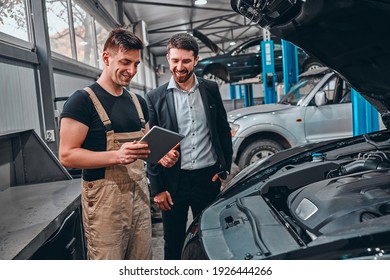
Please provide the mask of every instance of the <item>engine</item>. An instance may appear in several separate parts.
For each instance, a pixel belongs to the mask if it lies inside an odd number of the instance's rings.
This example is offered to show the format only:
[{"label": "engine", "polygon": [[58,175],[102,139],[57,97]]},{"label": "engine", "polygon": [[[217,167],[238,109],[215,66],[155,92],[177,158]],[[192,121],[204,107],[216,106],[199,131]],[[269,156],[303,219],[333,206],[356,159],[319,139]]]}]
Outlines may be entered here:
[{"label": "engine", "polygon": [[377,149],[369,152],[350,154],[347,158],[341,151],[335,151],[336,154],[328,154],[315,155],[312,162],[298,165],[287,166],[265,185],[263,190],[274,208],[290,223],[291,227],[297,229],[298,234],[307,241],[314,240],[321,235],[331,234],[357,224],[390,214],[390,151],[381,151]]}]

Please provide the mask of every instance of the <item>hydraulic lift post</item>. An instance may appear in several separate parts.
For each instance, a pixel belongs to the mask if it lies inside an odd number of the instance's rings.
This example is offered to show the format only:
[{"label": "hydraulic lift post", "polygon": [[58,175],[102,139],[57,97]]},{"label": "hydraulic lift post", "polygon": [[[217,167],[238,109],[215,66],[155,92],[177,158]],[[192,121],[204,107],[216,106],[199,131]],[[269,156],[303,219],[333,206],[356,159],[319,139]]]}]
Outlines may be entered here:
[{"label": "hydraulic lift post", "polygon": [[263,29],[263,41],[261,42],[262,60],[262,75],[264,94],[264,104],[275,103],[276,101],[276,92],[275,88],[276,78],[274,60],[274,44],[272,40],[270,40],[270,31]]},{"label": "hydraulic lift post", "polygon": [[291,87],[298,82],[299,69],[298,66],[298,54],[297,47],[289,42],[284,40],[282,40],[282,52],[283,70],[284,92],[284,94],[287,94]]},{"label": "hydraulic lift post", "polygon": [[368,102],[355,90],[352,87],[351,91],[352,105],[352,112],[353,116],[352,120],[353,132],[353,136],[362,135],[362,134],[377,131],[379,130],[379,118],[378,120],[379,115],[377,110]]}]

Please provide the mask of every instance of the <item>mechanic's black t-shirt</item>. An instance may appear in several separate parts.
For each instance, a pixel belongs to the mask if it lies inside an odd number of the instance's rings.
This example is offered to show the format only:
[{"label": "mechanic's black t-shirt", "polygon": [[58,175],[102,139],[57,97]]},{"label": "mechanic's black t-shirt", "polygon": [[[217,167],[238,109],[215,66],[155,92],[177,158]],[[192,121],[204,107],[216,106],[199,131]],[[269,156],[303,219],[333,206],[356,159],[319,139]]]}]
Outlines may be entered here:
[{"label": "mechanic's black t-shirt", "polygon": [[[91,99],[86,91],[82,90],[78,90],[72,95],[69,98],[65,104],[60,118],[68,117],[76,120],[88,126],[89,130],[82,147],[92,151],[106,151],[106,137],[105,128],[97,112]],[[140,131],[141,127],[141,123],[134,103],[130,94],[124,89],[122,96],[114,96],[103,89],[98,83],[94,83],[90,87],[95,93],[102,105],[111,121],[112,128],[116,133]],[[104,168],[97,169],[83,169],[83,179],[87,181],[92,181],[104,178]],[[141,96],[137,95],[139,101],[145,118],[145,122],[148,122],[149,118],[146,101]]]}]

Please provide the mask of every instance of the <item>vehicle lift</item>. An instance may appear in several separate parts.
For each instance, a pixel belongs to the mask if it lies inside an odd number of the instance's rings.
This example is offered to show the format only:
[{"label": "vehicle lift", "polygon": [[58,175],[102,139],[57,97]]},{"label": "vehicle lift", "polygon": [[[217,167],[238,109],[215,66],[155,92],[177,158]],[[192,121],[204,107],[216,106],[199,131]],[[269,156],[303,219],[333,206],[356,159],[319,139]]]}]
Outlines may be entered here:
[{"label": "vehicle lift", "polygon": [[[377,110],[352,88],[352,93],[353,131],[354,136],[379,130],[379,123]],[[283,72],[284,90],[284,95],[288,92],[292,86],[298,82],[299,69],[298,65],[298,54],[297,47],[289,42],[282,39]],[[270,42],[266,40],[262,42],[263,66],[264,71],[263,71],[264,91],[264,103],[276,103],[275,94],[275,85],[273,63],[273,43],[270,48],[266,45]],[[269,35],[263,35],[264,38]],[[268,55],[270,51],[272,55]]]},{"label": "vehicle lift", "polygon": [[263,68],[262,75],[263,84],[264,100],[264,104],[276,103],[277,100],[276,95],[275,85],[276,81],[276,77],[274,61],[274,46],[273,42],[270,38],[270,33],[267,29],[263,29],[263,41],[261,42],[262,62],[262,70]]},{"label": "vehicle lift", "polygon": [[[351,95],[352,99],[353,124],[352,124],[354,136],[379,130],[379,122],[377,110],[362,97],[356,90],[352,89]],[[261,42],[262,58],[262,67],[263,71],[262,75],[264,91],[264,104],[276,103],[277,102],[275,86],[277,78],[275,73],[274,56],[274,46],[273,42],[270,38],[270,32],[263,28],[263,41]],[[282,40],[283,71],[284,91],[284,95],[288,92],[292,86],[298,82],[299,69],[298,65],[298,52],[297,47],[288,41]],[[244,107],[253,106],[253,90],[251,84],[239,85],[239,97],[244,99]],[[231,99],[236,99],[236,89],[234,84],[230,84],[230,95]]]},{"label": "vehicle lift", "polygon": [[299,69],[298,64],[298,51],[296,46],[289,42],[284,40],[282,40],[283,73],[284,89],[284,94],[287,94],[292,86],[298,82]]},{"label": "vehicle lift", "polygon": [[[274,47],[273,42],[270,38],[270,33],[267,29],[263,29],[263,41],[261,42],[262,56],[262,64],[263,74],[262,72],[264,91],[264,104],[274,103],[277,101],[276,95],[275,86],[277,79],[275,72],[274,57]],[[285,95],[293,85],[298,82],[298,56],[297,47],[287,41],[282,40],[283,71],[284,91]]]},{"label": "vehicle lift", "polygon": [[379,118],[378,111],[368,102],[354,89],[352,87],[351,92],[352,104],[353,124],[352,122],[353,130],[353,136],[361,135],[367,133],[377,131],[379,130]]},{"label": "vehicle lift", "polygon": [[236,90],[236,86],[238,86],[238,91],[239,97],[240,99],[244,99],[244,107],[247,107],[255,105],[254,101],[253,92],[253,87],[251,83],[245,84],[239,84],[231,83],[230,86],[230,99],[233,100],[237,98],[236,95],[237,94]]}]

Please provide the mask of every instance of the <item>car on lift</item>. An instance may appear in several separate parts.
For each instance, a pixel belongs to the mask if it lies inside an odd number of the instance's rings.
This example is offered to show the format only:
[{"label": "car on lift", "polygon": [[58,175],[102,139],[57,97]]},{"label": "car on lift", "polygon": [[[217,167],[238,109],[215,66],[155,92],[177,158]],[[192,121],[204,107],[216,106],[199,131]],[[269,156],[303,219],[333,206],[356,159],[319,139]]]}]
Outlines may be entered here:
[{"label": "car on lift", "polygon": [[232,130],[233,154],[233,160],[241,170],[254,162],[269,156],[281,150],[309,143],[352,136],[352,108],[350,96],[351,90],[349,85],[336,73],[325,67],[315,68],[301,74],[298,83],[293,86],[286,95],[282,97],[278,103],[258,105],[239,109],[228,112],[228,119]]},{"label": "car on lift", "polygon": [[[245,42],[234,49],[226,53],[199,60],[194,71],[197,76],[221,80],[227,83],[237,82],[244,79],[253,78],[260,75],[262,72],[262,61],[261,46],[262,38],[254,38]],[[305,53],[302,49],[298,48],[298,59],[299,71],[303,72],[314,68],[324,66],[321,62]],[[282,47],[280,39],[274,39],[274,60],[275,70],[278,81],[282,76],[283,69],[282,52]]]},{"label": "car on lift", "polygon": [[[300,259],[332,259],[336,260],[357,259],[390,259],[390,82],[388,75],[390,60],[389,38],[385,35],[390,33],[390,1],[348,0],[307,0],[303,1],[275,0],[252,1],[248,0],[232,0],[233,9],[266,28],[272,33],[292,42],[315,55],[342,77],[365,99],[377,109],[386,128],[356,136],[298,146],[276,153],[247,167],[227,183],[220,194],[189,226],[182,253],[182,259],[242,259],[251,260]],[[361,34],[365,34],[365,40],[361,40]]]}]

